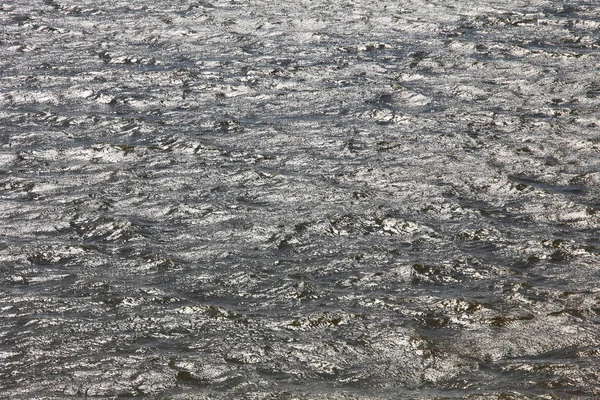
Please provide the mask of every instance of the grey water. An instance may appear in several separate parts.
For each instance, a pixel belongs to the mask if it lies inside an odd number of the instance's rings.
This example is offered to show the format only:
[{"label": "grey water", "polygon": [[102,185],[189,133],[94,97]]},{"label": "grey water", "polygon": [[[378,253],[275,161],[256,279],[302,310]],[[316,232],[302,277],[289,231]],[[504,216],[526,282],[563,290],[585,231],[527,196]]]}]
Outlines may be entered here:
[{"label": "grey water", "polygon": [[0,6],[0,397],[19,399],[106,398],[217,399],[600,399],[600,50],[600,6],[595,1],[523,0],[349,0],[276,2],[264,0],[194,0],[128,1],[12,0]]}]

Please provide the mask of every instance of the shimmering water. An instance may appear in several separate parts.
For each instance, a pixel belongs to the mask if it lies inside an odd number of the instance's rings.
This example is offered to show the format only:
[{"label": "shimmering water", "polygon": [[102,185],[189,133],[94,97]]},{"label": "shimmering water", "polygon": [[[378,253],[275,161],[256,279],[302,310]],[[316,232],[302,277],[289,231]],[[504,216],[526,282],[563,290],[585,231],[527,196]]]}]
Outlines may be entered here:
[{"label": "shimmering water", "polygon": [[15,0],[0,4],[0,393],[7,398],[59,399],[71,397],[185,399],[586,399],[600,398],[600,231],[600,6],[594,1],[489,0],[323,1],[129,1]]}]

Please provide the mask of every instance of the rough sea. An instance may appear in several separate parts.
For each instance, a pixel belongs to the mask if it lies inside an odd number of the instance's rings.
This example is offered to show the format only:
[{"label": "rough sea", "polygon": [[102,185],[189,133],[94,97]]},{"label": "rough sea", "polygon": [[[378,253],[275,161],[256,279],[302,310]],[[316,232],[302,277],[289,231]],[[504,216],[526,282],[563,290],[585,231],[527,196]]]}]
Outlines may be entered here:
[{"label": "rough sea", "polygon": [[154,0],[7,0],[0,3],[0,399],[134,398],[188,400],[447,399],[600,399],[600,4],[595,0]]}]

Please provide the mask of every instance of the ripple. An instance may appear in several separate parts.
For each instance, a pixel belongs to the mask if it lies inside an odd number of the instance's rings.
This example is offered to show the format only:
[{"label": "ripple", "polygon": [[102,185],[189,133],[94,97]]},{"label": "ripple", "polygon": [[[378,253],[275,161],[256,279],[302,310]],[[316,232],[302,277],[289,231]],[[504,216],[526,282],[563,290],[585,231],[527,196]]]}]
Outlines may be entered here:
[{"label": "ripple", "polygon": [[597,7],[578,0],[568,5],[481,1],[466,6],[459,1],[353,2],[351,8],[339,1],[279,4],[259,0],[243,5],[220,1],[101,4],[96,0],[77,5],[48,0],[33,8],[27,1],[2,4],[2,86],[0,118],[0,328],[0,391],[14,398],[87,397],[312,399],[467,398],[598,398],[598,348],[599,182]]}]

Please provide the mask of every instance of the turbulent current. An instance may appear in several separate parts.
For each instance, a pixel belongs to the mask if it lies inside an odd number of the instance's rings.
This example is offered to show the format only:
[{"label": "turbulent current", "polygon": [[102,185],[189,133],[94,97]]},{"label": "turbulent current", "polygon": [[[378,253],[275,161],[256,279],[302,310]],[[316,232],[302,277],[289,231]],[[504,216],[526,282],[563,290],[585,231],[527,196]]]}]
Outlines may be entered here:
[{"label": "turbulent current", "polygon": [[279,1],[257,0],[7,0],[0,7],[0,397],[20,399],[105,398],[208,399],[600,399],[600,5],[594,0],[317,0]]}]

